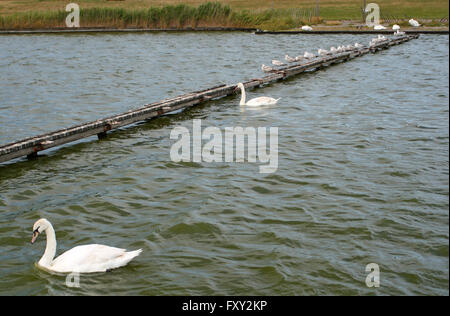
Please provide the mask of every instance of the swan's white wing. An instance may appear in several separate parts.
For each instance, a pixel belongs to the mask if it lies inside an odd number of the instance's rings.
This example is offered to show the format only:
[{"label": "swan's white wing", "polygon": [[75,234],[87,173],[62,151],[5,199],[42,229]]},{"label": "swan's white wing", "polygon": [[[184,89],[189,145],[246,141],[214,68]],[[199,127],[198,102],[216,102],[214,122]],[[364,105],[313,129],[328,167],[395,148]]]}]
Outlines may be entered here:
[{"label": "swan's white wing", "polygon": [[142,251],[128,252],[124,249],[123,249],[102,245],[95,244],[78,246],[67,251],[54,260],[51,265],[50,269],[57,272],[72,272],[74,271],[82,273],[97,272],[102,272],[125,265],[133,258],[138,255]]},{"label": "swan's white wing", "polygon": [[270,97],[259,97],[250,100],[247,102],[246,103],[247,106],[257,106],[268,105],[272,105],[277,103],[279,99],[275,99]]}]

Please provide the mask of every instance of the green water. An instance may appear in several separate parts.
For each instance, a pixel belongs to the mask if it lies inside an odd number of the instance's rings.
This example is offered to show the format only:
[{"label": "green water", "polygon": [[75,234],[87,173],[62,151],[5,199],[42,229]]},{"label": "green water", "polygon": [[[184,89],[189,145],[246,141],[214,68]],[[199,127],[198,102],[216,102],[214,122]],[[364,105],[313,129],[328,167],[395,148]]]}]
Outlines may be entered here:
[{"label": "green water", "polygon": [[[36,161],[20,160],[0,166],[0,295],[398,295],[449,295],[449,149],[448,36],[422,36],[417,40],[323,70],[247,92],[249,97],[266,95],[281,99],[278,105],[251,111],[240,111],[238,96],[209,102],[201,106],[111,133],[106,140],[91,139],[46,153]],[[260,65],[275,58],[356,42],[368,43],[371,37],[366,35],[306,36],[257,36],[245,33],[152,34],[51,36],[0,36],[0,144],[115,114],[158,100],[222,83],[233,83],[261,76]],[[172,162],[170,132],[179,125],[192,130],[192,119],[202,119],[202,127],[279,127],[278,171],[260,175],[257,163]],[[99,243],[129,249],[143,248],[143,253],[127,266],[110,272],[81,275],[79,288],[66,287],[64,275],[51,274],[34,267],[45,249],[45,238],[41,237],[33,246],[30,242],[33,223],[42,216],[49,219],[55,227],[59,254],[79,244]],[[366,287],[366,264],[374,262],[380,266],[380,288]]]}]

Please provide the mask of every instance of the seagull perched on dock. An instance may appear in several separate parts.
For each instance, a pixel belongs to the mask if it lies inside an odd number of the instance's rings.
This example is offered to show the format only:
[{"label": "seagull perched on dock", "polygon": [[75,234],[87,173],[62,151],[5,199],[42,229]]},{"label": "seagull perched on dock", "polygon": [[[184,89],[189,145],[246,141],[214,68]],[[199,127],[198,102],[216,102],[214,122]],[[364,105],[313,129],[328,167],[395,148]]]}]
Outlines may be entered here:
[{"label": "seagull perched on dock", "polygon": [[339,52],[337,49],[337,47],[336,49],[333,45],[330,49],[330,53],[333,54],[335,54]]},{"label": "seagull perched on dock", "polygon": [[285,60],[290,63],[296,62],[297,61],[296,58],[290,57],[290,56],[286,54],[285,56]]},{"label": "seagull perched on dock", "polygon": [[271,68],[273,67],[267,66],[263,64],[261,68],[263,72],[271,72],[275,69]]},{"label": "seagull perched on dock", "polygon": [[306,51],[307,52],[305,52],[303,57],[307,59],[313,58],[316,57],[315,55]]},{"label": "seagull perched on dock", "polygon": [[296,56],[295,59],[298,63],[299,62],[305,59],[306,58],[302,55],[298,55],[300,56]]},{"label": "seagull perched on dock", "polygon": [[351,45],[347,45],[346,49],[349,51],[351,51],[355,49],[355,47]]},{"label": "seagull perched on dock", "polygon": [[318,53],[320,56],[324,56],[329,54],[330,53],[326,50],[320,48],[318,49]]},{"label": "seagull perched on dock", "polygon": [[285,66],[286,64],[278,60],[272,60],[272,64],[276,66]]},{"label": "seagull perched on dock", "polygon": [[419,22],[413,19],[411,19],[408,21],[410,25],[414,27],[418,27],[420,26]]},{"label": "seagull perched on dock", "polygon": [[358,49],[363,47],[363,45],[358,43],[355,43],[354,47]]},{"label": "seagull perched on dock", "polygon": [[394,32],[394,36],[402,36],[406,34],[405,32],[397,30],[398,31]]}]

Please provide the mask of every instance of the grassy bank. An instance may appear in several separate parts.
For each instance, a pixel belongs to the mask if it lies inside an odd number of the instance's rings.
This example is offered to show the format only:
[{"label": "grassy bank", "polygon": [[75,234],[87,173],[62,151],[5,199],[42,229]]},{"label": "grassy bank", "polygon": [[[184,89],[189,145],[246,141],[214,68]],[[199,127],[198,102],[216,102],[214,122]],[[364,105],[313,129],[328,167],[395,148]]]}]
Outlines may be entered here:
[{"label": "grassy bank", "polygon": [[[186,0],[182,1],[172,0],[132,0],[118,1],[96,0],[80,0],[75,2],[80,5],[80,27],[142,28],[184,28],[207,27],[246,27],[266,29],[293,29],[305,24],[315,24],[322,23],[326,25],[340,24],[342,20],[361,20],[361,13],[362,1],[340,0],[319,1],[320,18],[316,18],[316,0],[299,1],[289,0],[277,0],[273,2],[269,0],[225,0],[218,2],[207,2],[199,0]],[[68,13],[63,9],[71,1],[43,0],[28,0],[18,1],[0,0],[0,29],[21,29],[54,28],[65,27],[65,19]],[[433,25],[448,25],[448,20],[441,20],[448,17],[448,1],[422,0],[403,0],[395,1],[379,0],[382,18],[389,22],[399,23],[409,18],[423,19],[423,23]]]}]

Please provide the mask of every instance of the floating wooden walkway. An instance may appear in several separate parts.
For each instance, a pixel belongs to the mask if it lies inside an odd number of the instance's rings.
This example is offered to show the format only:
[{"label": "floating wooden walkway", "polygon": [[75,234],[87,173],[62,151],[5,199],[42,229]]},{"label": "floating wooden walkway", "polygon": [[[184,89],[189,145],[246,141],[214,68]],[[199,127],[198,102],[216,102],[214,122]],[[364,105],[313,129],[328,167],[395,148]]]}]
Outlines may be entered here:
[{"label": "floating wooden walkway", "polygon": [[[106,137],[107,133],[115,129],[160,116],[177,110],[190,107],[210,100],[236,94],[237,84],[216,86],[208,89],[193,92],[176,97],[148,104],[138,109],[92,122],[64,129],[0,146],[0,163],[26,156],[29,158],[36,157],[38,152],[96,135],[100,138]],[[323,68],[334,64],[343,62],[376,51],[387,49],[393,45],[397,45],[420,36],[415,34],[395,37],[379,43],[370,47],[365,47],[337,54],[316,58],[308,62],[300,63],[294,63],[288,66],[278,68],[263,78],[253,79],[243,83],[246,89],[256,88],[268,83],[275,82],[304,72]]]}]

